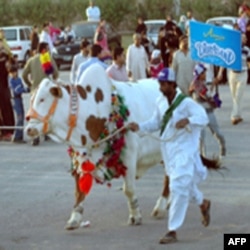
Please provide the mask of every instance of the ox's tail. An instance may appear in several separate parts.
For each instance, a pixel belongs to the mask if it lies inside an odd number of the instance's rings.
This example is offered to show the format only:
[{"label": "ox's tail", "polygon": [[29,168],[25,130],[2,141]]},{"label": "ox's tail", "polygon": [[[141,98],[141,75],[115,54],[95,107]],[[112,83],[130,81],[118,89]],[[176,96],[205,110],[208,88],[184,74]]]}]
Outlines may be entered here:
[{"label": "ox's tail", "polygon": [[224,165],[223,167],[221,162],[219,159],[220,158],[216,158],[210,159],[205,157],[201,155],[200,155],[203,165],[207,167],[208,170],[220,170],[225,169]]}]

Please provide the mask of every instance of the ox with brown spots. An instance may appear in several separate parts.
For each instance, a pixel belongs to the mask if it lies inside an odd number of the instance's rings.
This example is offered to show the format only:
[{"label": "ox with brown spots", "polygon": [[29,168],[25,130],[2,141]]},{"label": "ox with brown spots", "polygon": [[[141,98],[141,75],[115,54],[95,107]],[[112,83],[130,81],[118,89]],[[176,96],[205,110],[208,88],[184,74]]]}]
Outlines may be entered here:
[{"label": "ox with brown spots", "polygon": [[[142,218],[135,189],[135,181],[149,168],[159,164],[161,160],[160,145],[159,141],[149,136],[140,136],[125,129],[125,125],[132,121],[144,121],[150,118],[154,110],[156,100],[160,93],[157,81],[152,79],[145,79],[136,83],[112,81],[100,65],[93,65],[83,73],[78,85],[64,87],[46,79],[42,81],[32,99],[30,109],[27,115],[28,123],[25,130],[28,136],[35,137],[40,134],[48,134],[53,141],[70,144],[70,154],[72,158],[72,174],[75,179],[76,186],[75,195],[75,204],[70,217],[66,225],[66,229],[74,229],[79,227],[83,219],[83,202],[92,184],[92,180],[102,183],[111,181],[112,177],[124,177],[123,190],[128,200],[129,216],[129,224],[136,225],[141,224]],[[161,217],[166,213],[168,191],[167,187],[160,196],[153,210],[153,215]],[[122,147],[122,153],[115,157],[116,147]],[[116,115],[123,118],[121,122],[116,120]],[[117,100],[123,102],[116,105]],[[89,164],[87,170],[83,167]]]}]

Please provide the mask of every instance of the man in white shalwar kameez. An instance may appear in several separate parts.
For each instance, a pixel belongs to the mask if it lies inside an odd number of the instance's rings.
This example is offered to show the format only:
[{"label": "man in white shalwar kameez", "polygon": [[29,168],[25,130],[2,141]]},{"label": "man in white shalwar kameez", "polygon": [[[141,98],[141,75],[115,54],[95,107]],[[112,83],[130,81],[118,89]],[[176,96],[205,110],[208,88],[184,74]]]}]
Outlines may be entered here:
[{"label": "man in white shalwar kameez", "polygon": [[151,119],[140,124],[134,123],[129,123],[129,128],[133,131],[140,131],[140,133],[151,132],[161,129],[161,138],[162,142],[161,147],[165,170],[170,179],[170,204],[168,222],[168,231],[166,235],[160,239],[160,244],[171,243],[177,241],[176,230],[180,228],[183,224],[188,207],[189,201],[193,200],[196,204],[200,206],[202,217],[202,225],[208,226],[210,219],[209,211],[210,209],[210,201],[203,198],[203,195],[196,185],[201,181],[205,179],[207,174],[207,170],[203,165],[199,153],[199,143],[201,131],[208,123],[208,119],[204,108],[182,93],[175,82],[175,72],[170,68],[165,68],[158,74],[158,80],[160,85],[160,89],[163,95],[157,99],[155,112]]},{"label": "man in white shalwar kameez", "polygon": [[131,80],[136,81],[138,80],[147,78],[147,76],[146,72],[149,72],[149,65],[148,56],[146,51],[143,45],[141,45],[141,35],[139,34],[135,34],[134,33],[133,38],[134,43],[129,46],[127,50],[126,61],[126,67],[128,74],[128,76]]}]

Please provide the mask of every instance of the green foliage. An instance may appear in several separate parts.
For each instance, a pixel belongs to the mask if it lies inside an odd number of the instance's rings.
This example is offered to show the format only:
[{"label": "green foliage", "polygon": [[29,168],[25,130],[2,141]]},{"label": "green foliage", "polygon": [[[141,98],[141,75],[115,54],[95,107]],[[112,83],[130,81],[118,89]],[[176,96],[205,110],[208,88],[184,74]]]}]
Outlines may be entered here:
[{"label": "green foliage", "polygon": [[[85,11],[89,4],[89,0],[0,0],[0,26],[11,25],[15,24],[19,25],[24,24],[34,24],[41,25],[46,21],[51,21],[58,26],[64,26],[79,20],[86,19]],[[173,2],[175,0],[145,0],[141,1],[133,0],[96,0],[96,5],[100,7],[102,16],[105,19],[116,27],[125,30],[134,30],[138,16],[141,16],[145,19],[165,19],[167,14],[172,14],[177,21],[180,18],[175,16],[175,12]],[[215,5],[213,0],[180,0],[181,4],[181,11],[179,15],[186,14],[187,10],[192,10],[194,16],[197,20],[204,21],[208,18],[216,16],[221,16],[230,15],[237,16],[237,10],[242,1],[243,0],[218,0]]]},{"label": "green foliage", "polygon": [[121,23],[125,20],[128,15],[133,14],[134,14],[136,1],[134,0],[112,0],[114,1],[108,0],[99,0],[101,1],[96,1],[96,5],[98,5],[101,11],[101,18],[105,19],[115,27],[118,28]]}]

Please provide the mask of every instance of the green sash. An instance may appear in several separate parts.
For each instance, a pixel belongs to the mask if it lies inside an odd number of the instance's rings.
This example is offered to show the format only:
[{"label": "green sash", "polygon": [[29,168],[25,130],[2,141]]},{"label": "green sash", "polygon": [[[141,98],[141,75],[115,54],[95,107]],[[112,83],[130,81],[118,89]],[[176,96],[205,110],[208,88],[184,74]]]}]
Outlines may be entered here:
[{"label": "green sash", "polygon": [[160,135],[162,135],[163,132],[168,122],[172,116],[174,110],[187,96],[181,93],[181,95],[180,93],[176,99],[175,99],[174,103],[172,103],[166,111],[163,117],[163,119],[161,127]]}]

